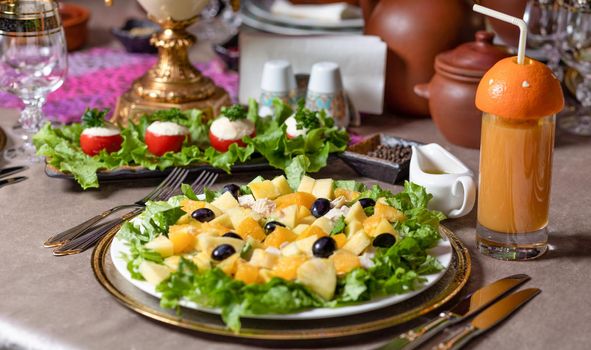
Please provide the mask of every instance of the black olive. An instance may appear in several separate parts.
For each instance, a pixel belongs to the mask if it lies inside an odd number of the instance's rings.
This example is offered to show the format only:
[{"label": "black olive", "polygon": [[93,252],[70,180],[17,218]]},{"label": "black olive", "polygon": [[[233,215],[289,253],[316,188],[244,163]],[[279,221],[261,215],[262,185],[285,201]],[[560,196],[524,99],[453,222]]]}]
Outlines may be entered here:
[{"label": "black olive", "polygon": [[276,221],[270,221],[266,223],[264,227],[264,230],[267,235],[271,233],[275,230],[277,226],[286,227],[284,224]]},{"label": "black olive", "polygon": [[326,214],[331,208],[330,202],[328,199],[324,198],[320,198],[316,200],[315,200],[312,206],[311,211],[312,215],[317,218],[318,218]]},{"label": "black olive", "polygon": [[315,257],[324,258],[328,258],[336,249],[336,243],[333,238],[329,236],[325,236],[320,238],[315,241],[312,247],[312,252]]},{"label": "black olive", "polygon": [[392,246],[396,243],[396,237],[390,233],[382,233],[375,237],[372,244],[375,247],[388,248]]},{"label": "black olive", "polygon": [[363,208],[371,207],[375,206],[376,203],[375,200],[374,200],[370,198],[362,198],[358,200],[360,204]]},{"label": "black olive", "polygon": [[238,239],[242,240],[242,237],[236,233],[229,231],[231,232],[228,232],[224,234],[223,233],[223,237],[235,238]]},{"label": "black olive", "polygon": [[207,208],[201,208],[192,212],[191,217],[200,222],[208,222],[214,219],[215,218],[215,214],[211,209]]},{"label": "black olive", "polygon": [[237,199],[240,193],[240,188],[238,185],[234,184],[226,184],[222,189],[221,193],[229,192],[231,193],[233,197]]},{"label": "black olive", "polygon": [[232,245],[228,244],[222,244],[218,246],[212,251],[212,252],[211,256],[213,260],[220,261],[224,260],[229,257],[236,253],[235,249]]}]

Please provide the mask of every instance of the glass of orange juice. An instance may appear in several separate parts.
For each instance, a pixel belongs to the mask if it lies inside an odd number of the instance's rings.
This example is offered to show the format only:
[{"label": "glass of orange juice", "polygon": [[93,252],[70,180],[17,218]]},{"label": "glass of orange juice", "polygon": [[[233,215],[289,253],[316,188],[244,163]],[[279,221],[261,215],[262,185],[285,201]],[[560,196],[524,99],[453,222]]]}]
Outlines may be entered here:
[{"label": "glass of orange juice", "polygon": [[483,113],[480,164],[477,241],[481,253],[503,260],[528,260],[542,255],[547,249],[552,163],[555,133],[555,114],[563,108],[564,102],[560,83],[545,65],[526,57],[524,64],[518,64],[515,56],[500,61],[485,74],[479,85],[476,97],[476,105]]}]

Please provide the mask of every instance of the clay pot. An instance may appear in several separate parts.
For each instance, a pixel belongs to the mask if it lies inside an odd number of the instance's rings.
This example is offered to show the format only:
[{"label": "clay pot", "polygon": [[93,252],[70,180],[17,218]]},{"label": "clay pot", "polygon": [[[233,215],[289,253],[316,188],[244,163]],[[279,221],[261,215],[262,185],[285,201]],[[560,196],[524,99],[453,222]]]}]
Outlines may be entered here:
[{"label": "clay pot", "polygon": [[67,3],[60,3],[59,8],[60,15],[64,29],[67,46],[67,51],[73,51],[82,47],[86,42],[88,33],[87,26],[90,16],[90,11],[84,7]]},{"label": "clay pot", "polygon": [[435,61],[435,74],[429,83],[416,85],[414,89],[417,95],[427,99],[432,117],[439,130],[449,142],[465,147],[476,149],[480,147],[481,126],[482,112],[477,109],[475,105],[476,90],[481,79],[486,71],[501,59],[509,56],[506,49],[492,44],[494,34],[484,31],[476,32],[476,42],[463,44],[453,50],[439,54]]},{"label": "clay pot", "polygon": [[[524,14],[527,3],[527,0],[479,0],[481,5],[510,15],[518,18],[522,18]],[[517,47],[519,38],[519,29],[515,25],[492,18],[487,18],[493,30],[504,44],[513,47]]]},{"label": "clay pot", "polygon": [[448,0],[444,1],[422,0],[360,0],[365,18],[365,34],[380,36],[388,44],[385,90],[385,103],[389,110],[417,116],[426,116],[429,112],[427,102],[414,94],[413,89],[416,84],[427,81],[431,78],[434,73],[433,65],[435,57],[438,53],[451,49],[460,43],[471,40],[476,29],[482,27],[482,19],[477,14],[473,13],[465,0]]}]

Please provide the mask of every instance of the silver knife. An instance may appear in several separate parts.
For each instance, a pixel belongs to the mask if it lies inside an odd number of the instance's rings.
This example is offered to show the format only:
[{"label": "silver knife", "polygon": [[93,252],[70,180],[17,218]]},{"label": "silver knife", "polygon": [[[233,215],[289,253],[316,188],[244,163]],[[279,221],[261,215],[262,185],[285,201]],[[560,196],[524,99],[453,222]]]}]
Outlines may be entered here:
[{"label": "silver knife", "polygon": [[490,306],[476,317],[467,325],[433,348],[433,350],[456,350],[461,348],[472,339],[498,324],[516,311],[522,306],[541,292],[541,290],[536,288],[532,288],[519,291],[504,298]]},{"label": "silver knife", "polygon": [[449,310],[441,313],[435,318],[420,326],[400,335],[386,344],[375,350],[408,350],[415,349],[422,344],[444,329],[452,325],[462,321],[478,313],[499,298],[508,292],[521,285],[530,279],[529,275],[521,274],[517,274],[496,281],[466,296],[457,304]]},{"label": "silver knife", "polygon": [[17,183],[25,180],[28,179],[27,177],[23,176],[18,176],[20,177],[16,177],[0,180],[0,188],[5,186]]},{"label": "silver knife", "polygon": [[2,178],[21,172],[29,168],[26,166],[16,166],[14,167],[9,167],[0,169],[0,178]]}]

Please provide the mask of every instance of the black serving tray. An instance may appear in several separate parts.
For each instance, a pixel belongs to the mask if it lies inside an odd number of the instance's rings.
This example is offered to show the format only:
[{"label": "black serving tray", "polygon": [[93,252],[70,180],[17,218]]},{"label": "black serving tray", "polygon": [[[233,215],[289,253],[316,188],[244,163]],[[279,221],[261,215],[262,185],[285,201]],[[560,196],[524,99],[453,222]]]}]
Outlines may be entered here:
[{"label": "black serving tray", "polygon": [[410,159],[402,163],[397,163],[366,155],[375,149],[381,144],[393,147],[397,145],[410,146],[416,146],[424,144],[419,142],[396,137],[381,133],[372,136],[359,143],[351,146],[343,153],[339,157],[360,175],[366,177],[384,182],[393,184],[402,182],[408,179],[409,171]]}]

